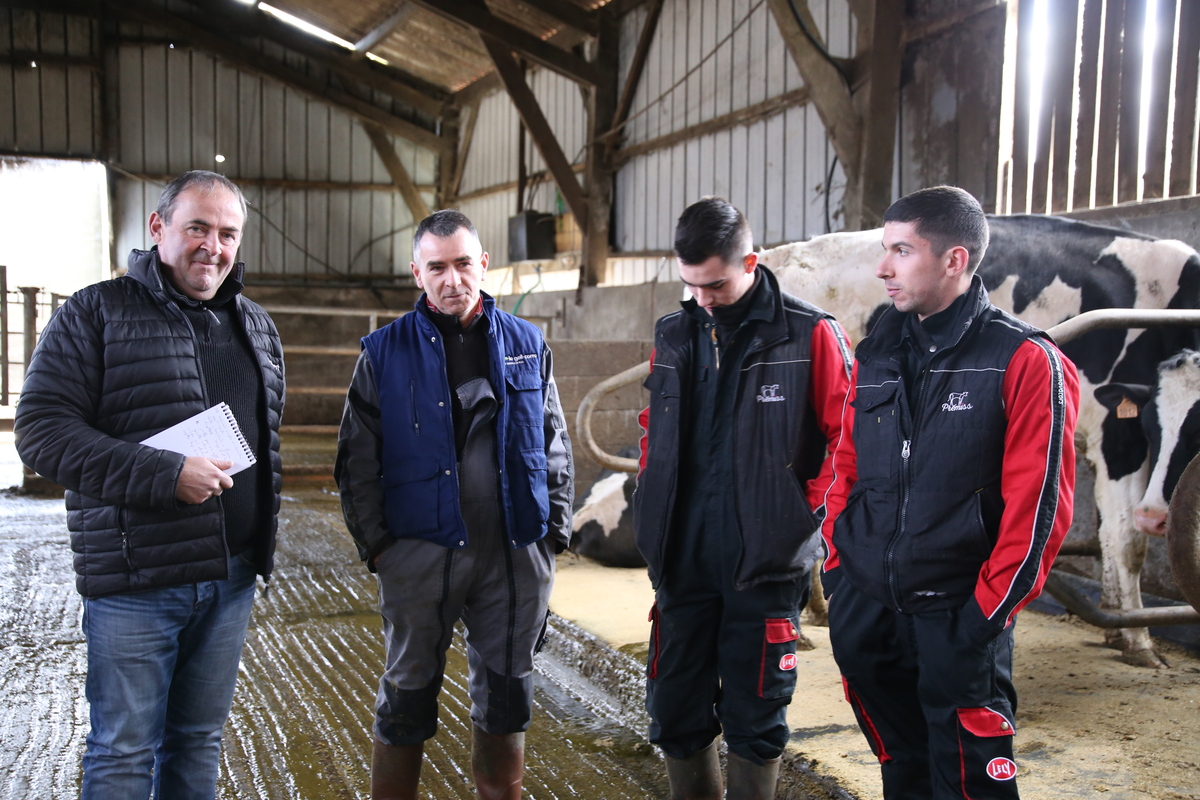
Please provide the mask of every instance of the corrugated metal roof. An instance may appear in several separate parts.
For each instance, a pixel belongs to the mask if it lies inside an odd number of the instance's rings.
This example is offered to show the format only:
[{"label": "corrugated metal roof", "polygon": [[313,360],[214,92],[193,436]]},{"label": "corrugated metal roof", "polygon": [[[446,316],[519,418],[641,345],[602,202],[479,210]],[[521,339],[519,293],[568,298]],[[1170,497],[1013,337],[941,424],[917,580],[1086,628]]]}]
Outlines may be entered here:
[{"label": "corrugated metal roof", "polygon": [[[390,65],[452,92],[459,91],[492,71],[493,66],[475,30],[415,4],[411,15],[369,50],[373,54],[387,60]],[[403,3],[399,0],[339,0],[335,4],[324,0],[270,0],[272,5],[330,32],[350,42],[357,42],[394,15]],[[564,25],[553,17],[520,0],[488,0],[487,6],[494,17],[514,25],[544,40],[566,33]],[[608,0],[592,0],[585,2],[557,1],[562,4],[589,10],[603,6]]]}]

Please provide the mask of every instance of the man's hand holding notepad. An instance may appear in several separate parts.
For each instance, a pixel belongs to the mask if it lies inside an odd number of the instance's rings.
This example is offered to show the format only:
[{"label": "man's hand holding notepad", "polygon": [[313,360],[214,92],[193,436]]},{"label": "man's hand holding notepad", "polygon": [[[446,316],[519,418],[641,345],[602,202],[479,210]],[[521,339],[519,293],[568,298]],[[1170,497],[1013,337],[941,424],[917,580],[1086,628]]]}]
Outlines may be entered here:
[{"label": "man's hand holding notepad", "polygon": [[222,471],[231,476],[255,464],[257,460],[252,447],[247,443],[228,405],[222,402],[141,442],[145,445],[182,454],[186,456],[199,456],[216,461],[232,462],[232,466]]}]

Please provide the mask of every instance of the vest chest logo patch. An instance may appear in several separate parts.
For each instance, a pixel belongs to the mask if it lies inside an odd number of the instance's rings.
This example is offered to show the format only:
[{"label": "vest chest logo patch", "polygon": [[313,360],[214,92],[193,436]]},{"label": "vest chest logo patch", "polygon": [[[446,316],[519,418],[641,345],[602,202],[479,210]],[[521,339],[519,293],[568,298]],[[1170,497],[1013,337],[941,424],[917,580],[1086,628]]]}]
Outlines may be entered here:
[{"label": "vest chest logo patch", "polygon": [[966,400],[970,392],[963,392],[961,393],[950,393],[947,402],[942,404],[941,408],[945,411],[963,411],[972,409],[973,405]]},{"label": "vest chest logo patch", "polygon": [[508,354],[504,355],[505,367],[513,367],[523,364],[528,361],[533,361],[537,359],[537,354],[531,353],[527,354]]},{"label": "vest chest logo patch", "polygon": [[757,402],[763,403],[780,402],[785,401],[786,398],[778,393],[780,386],[778,383],[773,385],[762,385],[759,393],[756,398]]}]

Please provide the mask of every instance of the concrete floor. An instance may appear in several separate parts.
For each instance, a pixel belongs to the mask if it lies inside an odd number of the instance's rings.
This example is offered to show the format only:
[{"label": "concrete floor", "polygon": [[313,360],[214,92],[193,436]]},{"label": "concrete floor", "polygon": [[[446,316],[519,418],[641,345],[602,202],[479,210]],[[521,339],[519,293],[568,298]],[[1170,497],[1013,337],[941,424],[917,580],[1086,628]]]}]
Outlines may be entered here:
[{"label": "concrete floor", "polygon": [[[258,598],[226,741],[219,788],[220,798],[366,798],[371,707],[382,654],[373,580],[356,559],[332,487],[318,480],[286,484],[277,570],[269,596]],[[1021,694],[1017,744],[1022,796],[1036,800],[1100,796],[1125,800],[1200,800],[1200,658],[1166,646],[1172,669],[1157,672],[1128,666],[1102,644],[1100,631],[1065,619],[1026,612],[1018,623],[1016,677]],[[642,738],[645,720],[638,717],[640,672],[650,626],[645,618],[653,596],[643,570],[609,569],[564,553],[551,609],[600,641],[573,660],[556,657],[564,648],[550,647],[542,662],[534,724],[530,734],[526,796],[533,798],[665,798],[660,762]],[[4,493],[0,502],[0,798],[60,798],[76,795],[87,720],[83,690],[85,655],[61,499],[39,499]],[[790,710],[789,774],[810,776],[781,788],[780,797],[879,797],[877,768],[845,702],[824,629],[804,627],[815,648],[798,654],[800,680]],[[461,654],[456,656],[443,695],[443,730],[430,745],[426,797],[470,798]],[[624,713],[578,680],[578,673],[614,669],[623,673]],[[332,450],[326,440],[297,438],[285,443],[290,463],[315,465],[329,460]],[[0,433],[0,487],[20,482],[9,434]]]},{"label": "concrete floor", "polygon": [[[219,798],[367,798],[372,708],[383,656],[374,580],[362,565],[342,524],[337,494],[318,481],[285,484],[276,568],[269,594],[257,598],[231,717],[227,723],[218,791]],[[28,800],[77,796],[81,756],[88,727],[84,687],[86,652],[80,629],[81,601],[75,590],[62,499],[36,499],[7,492],[0,494],[0,798]],[[527,739],[526,796],[541,798],[642,798],[662,795],[661,764],[649,746],[598,712],[566,671],[550,660],[537,678],[534,723]],[[469,727],[464,654],[459,643],[453,650],[442,697],[441,731],[427,747],[423,798],[473,798],[469,771]],[[0,434],[0,487],[20,482],[20,472],[9,434]]]}]

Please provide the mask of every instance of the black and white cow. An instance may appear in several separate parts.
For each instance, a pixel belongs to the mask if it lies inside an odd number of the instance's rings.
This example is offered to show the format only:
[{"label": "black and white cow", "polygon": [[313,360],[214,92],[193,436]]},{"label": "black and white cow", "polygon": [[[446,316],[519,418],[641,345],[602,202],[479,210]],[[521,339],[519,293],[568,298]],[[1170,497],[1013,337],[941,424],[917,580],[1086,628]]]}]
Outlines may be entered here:
[{"label": "black and white cow", "polygon": [[1156,385],[1137,385],[1122,383],[1110,383],[1095,389],[1096,398],[1130,426],[1135,426],[1144,436],[1149,452],[1149,479],[1144,493],[1134,510],[1135,525],[1149,535],[1163,536],[1166,532],[1168,505],[1185,468],[1200,451],[1200,352],[1185,350],[1159,365]]},{"label": "black and white cow", "polygon": [[[636,546],[632,516],[632,495],[637,482],[634,473],[616,472],[606,469],[598,474],[590,489],[574,512],[571,551],[594,560],[606,566],[621,567],[645,567],[646,563]],[[638,458],[640,448],[631,446],[622,449],[618,455],[625,458]]]},{"label": "black and white cow", "polygon": [[[1045,329],[1085,311],[1101,308],[1200,308],[1200,256],[1185,244],[1053,217],[989,217],[992,242],[979,269],[994,304],[1037,326]],[[1146,554],[1146,538],[1136,529],[1132,512],[1147,490],[1147,437],[1093,397],[1094,388],[1109,382],[1155,385],[1158,365],[1187,348],[1200,349],[1195,330],[1162,329],[1094,331],[1062,346],[1079,369],[1082,395],[1077,434],[1083,455],[1096,467],[1096,505],[1099,513],[1104,605],[1129,609],[1141,607],[1139,574]],[[887,305],[881,281],[873,273],[883,254],[880,230],[829,235],[764,251],[761,259],[776,272],[784,290],[818,305],[838,317],[856,342],[864,337],[877,314]],[[1121,646],[1128,661],[1149,666],[1163,666],[1145,629],[1121,630]]]}]

